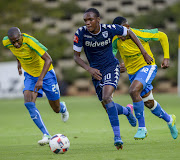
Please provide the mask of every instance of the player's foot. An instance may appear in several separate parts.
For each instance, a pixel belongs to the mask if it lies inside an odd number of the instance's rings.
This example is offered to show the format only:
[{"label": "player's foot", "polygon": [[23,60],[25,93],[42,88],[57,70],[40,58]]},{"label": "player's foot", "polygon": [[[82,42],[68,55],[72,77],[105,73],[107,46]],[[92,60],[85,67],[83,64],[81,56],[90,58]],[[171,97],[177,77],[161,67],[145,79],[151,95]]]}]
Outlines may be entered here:
[{"label": "player's foot", "polygon": [[63,113],[61,113],[61,117],[63,122],[66,122],[69,118],[69,113],[66,106],[65,102],[61,102],[64,104],[65,108],[65,112]]},{"label": "player's foot", "polygon": [[116,146],[117,150],[124,148],[123,147],[123,142],[120,137],[114,137],[114,145]]},{"label": "player's foot", "polygon": [[172,136],[174,140],[175,139],[178,137],[178,131],[176,127],[176,116],[174,115],[170,115],[172,119],[172,122],[169,124],[168,125],[169,128]]},{"label": "player's foot", "polygon": [[49,135],[44,134],[42,140],[39,140],[38,143],[39,145],[43,146],[47,144],[49,144],[49,143],[51,136]]},{"label": "player's foot", "polygon": [[138,130],[134,137],[135,140],[143,139],[142,140],[146,137],[147,137],[148,133],[147,134],[147,129],[142,128],[138,128]]},{"label": "player's foot", "polygon": [[128,109],[129,115],[127,115],[127,118],[129,122],[131,125],[131,126],[135,127],[136,125],[136,119],[133,114],[133,106],[130,104],[129,104],[125,107]]}]

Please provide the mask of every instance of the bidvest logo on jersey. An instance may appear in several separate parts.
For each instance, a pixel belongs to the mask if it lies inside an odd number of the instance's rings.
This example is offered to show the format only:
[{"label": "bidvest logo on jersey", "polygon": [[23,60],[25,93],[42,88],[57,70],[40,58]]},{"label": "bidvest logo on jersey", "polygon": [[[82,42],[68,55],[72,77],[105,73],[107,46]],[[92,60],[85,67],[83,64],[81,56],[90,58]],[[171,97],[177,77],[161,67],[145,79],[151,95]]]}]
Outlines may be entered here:
[{"label": "bidvest logo on jersey", "polygon": [[111,44],[111,38],[108,38],[107,40],[99,42],[95,41],[96,42],[89,41],[85,41],[85,45],[89,47],[102,47],[109,44],[110,42]]}]

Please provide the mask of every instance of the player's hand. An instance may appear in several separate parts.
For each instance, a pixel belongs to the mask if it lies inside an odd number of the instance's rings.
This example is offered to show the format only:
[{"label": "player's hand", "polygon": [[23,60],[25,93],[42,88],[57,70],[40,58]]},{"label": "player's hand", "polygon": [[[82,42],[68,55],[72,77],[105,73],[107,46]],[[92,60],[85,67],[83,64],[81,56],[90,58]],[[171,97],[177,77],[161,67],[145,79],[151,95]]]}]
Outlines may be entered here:
[{"label": "player's hand", "polygon": [[146,62],[146,63],[150,65],[151,63],[152,61],[153,63],[153,59],[149,54],[145,53],[144,52],[143,56]]},{"label": "player's hand", "polygon": [[101,80],[102,79],[102,75],[99,70],[91,67],[89,67],[88,71],[92,76],[93,77],[97,80]]},{"label": "player's hand", "polygon": [[124,73],[126,70],[126,68],[123,62],[122,64],[121,62],[120,67],[120,73]]},{"label": "player's hand", "polygon": [[169,67],[169,59],[165,58],[164,58],[162,63],[161,66],[162,69],[165,69]]},{"label": "player's hand", "polygon": [[34,92],[38,92],[42,87],[43,83],[43,80],[39,80],[39,78],[35,85],[34,90]]}]

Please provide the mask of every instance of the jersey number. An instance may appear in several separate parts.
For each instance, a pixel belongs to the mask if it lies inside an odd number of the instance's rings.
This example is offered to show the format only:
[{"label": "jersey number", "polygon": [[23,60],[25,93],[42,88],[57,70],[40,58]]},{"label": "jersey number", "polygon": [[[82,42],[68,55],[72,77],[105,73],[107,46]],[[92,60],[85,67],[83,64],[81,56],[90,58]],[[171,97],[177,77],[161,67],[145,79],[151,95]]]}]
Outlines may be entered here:
[{"label": "jersey number", "polygon": [[52,91],[56,93],[58,93],[59,92],[59,88],[58,84],[53,84],[52,87]]},{"label": "jersey number", "polygon": [[111,73],[108,73],[108,74],[104,76],[104,80],[107,81],[105,80],[110,80],[111,78]]},{"label": "jersey number", "polygon": [[144,68],[140,71],[143,72],[147,73],[149,69],[148,68]]}]

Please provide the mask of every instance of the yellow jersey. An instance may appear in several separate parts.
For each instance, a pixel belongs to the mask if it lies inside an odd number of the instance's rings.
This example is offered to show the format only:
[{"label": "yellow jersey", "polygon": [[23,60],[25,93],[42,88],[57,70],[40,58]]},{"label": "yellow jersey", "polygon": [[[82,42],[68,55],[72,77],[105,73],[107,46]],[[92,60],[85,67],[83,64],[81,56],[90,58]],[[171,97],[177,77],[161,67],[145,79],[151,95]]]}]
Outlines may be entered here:
[{"label": "yellow jersey", "polygon": [[[22,46],[19,48],[14,47],[11,43],[7,35],[5,38],[4,36],[3,41],[3,45],[12,51],[13,55],[14,54],[21,64],[22,68],[29,74],[34,77],[39,77],[42,71],[44,64],[44,60],[41,58],[43,55],[48,49],[38,41],[38,40],[31,36],[25,33],[23,33],[23,35]],[[54,68],[52,64],[51,65],[48,71],[49,71]]]},{"label": "yellow jersey", "polygon": [[[140,50],[136,44],[130,39],[125,39],[127,40],[123,41],[116,35],[116,37],[115,35],[112,42],[113,50],[113,54],[116,55],[119,50],[120,55],[123,60],[128,73],[129,74],[134,74],[141,68],[147,65],[146,61],[144,59],[143,55],[142,55]],[[159,29],[149,29],[151,30],[145,29],[139,29],[131,28],[131,29],[139,39],[147,53],[153,58],[153,62],[150,64],[155,65],[155,60],[153,54],[150,49],[150,47],[148,41],[152,40],[153,41],[160,41],[162,47],[164,52],[164,58],[169,58],[169,45],[167,35],[164,33],[157,30]]]}]

